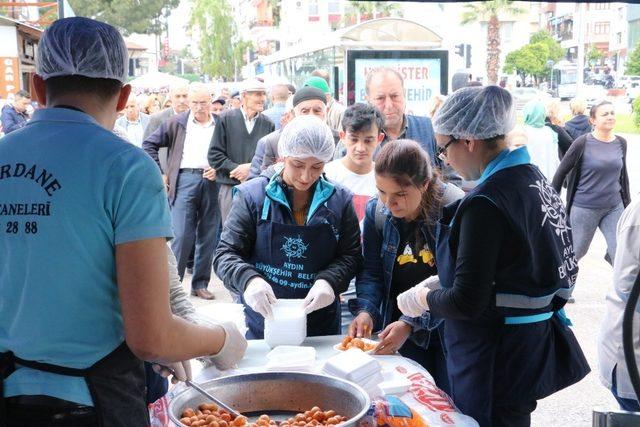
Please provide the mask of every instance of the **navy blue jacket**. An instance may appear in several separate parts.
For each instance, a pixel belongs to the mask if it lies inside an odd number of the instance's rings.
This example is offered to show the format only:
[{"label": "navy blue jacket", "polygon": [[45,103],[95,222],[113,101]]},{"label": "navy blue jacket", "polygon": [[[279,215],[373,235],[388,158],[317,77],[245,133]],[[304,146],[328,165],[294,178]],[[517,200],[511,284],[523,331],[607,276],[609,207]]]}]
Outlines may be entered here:
[{"label": "navy blue jacket", "polygon": [[[242,294],[251,278],[262,275],[250,262],[257,247],[256,240],[268,238],[265,236],[257,236],[256,229],[258,221],[262,221],[264,199],[268,196],[271,204],[268,220],[288,224],[295,224],[286,194],[286,186],[281,183],[279,172],[270,179],[264,174],[235,187],[233,203],[219,242],[214,259],[214,270],[226,287]],[[353,205],[351,192],[338,184],[333,184],[321,177],[315,187],[315,192],[306,225],[315,225],[329,222],[338,232],[338,245],[333,262],[323,270],[316,274],[315,280],[325,279],[333,287],[336,295],[346,291],[349,282],[354,277],[362,262],[360,231],[357,217]],[[314,250],[323,250],[323,248],[310,248]]]},{"label": "navy blue jacket", "polygon": [[577,115],[565,123],[565,129],[572,138],[574,140],[581,136],[590,132],[592,128],[589,122],[589,117],[583,114]]},{"label": "navy blue jacket", "polygon": [[28,118],[27,113],[21,113],[15,110],[13,106],[7,104],[3,107],[1,112],[0,119],[2,126],[3,132],[6,134],[21,128],[25,126],[27,122]]}]

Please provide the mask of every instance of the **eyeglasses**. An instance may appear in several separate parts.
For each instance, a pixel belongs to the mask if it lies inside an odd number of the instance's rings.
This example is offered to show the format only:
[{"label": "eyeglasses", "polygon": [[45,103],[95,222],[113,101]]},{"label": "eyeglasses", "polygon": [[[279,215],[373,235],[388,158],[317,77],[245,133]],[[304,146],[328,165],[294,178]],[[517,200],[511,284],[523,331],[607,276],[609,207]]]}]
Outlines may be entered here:
[{"label": "eyeglasses", "polygon": [[448,142],[443,146],[438,146],[437,149],[437,155],[441,160],[445,160],[447,156],[447,148],[453,143],[459,140],[454,137],[455,136],[450,136]]}]

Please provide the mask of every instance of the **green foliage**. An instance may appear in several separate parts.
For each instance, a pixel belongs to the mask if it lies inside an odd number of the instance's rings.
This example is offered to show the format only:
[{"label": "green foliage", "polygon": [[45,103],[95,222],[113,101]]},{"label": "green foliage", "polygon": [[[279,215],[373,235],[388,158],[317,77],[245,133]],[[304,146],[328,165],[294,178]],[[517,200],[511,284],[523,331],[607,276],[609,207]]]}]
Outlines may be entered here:
[{"label": "green foliage", "polygon": [[589,63],[593,62],[597,62],[604,58],[604,54],[599,50],[593,44],[591,45],[590,45],[589,49],[586,54],[586,58]]},{"label": "green foliage", "polygon": [[555,63],[564,56],[564,52],[559,43],[554,40],[548,32],[544,31],[539,31],[531,36],[530,43],[515,51],[510,52],[505,59],[504,72],[509,73],[515,72],[524,79],[527,76],[532,76],[537,79],[543,79],[550,75],[551,70],[547,65],[547,61],[551,60]]},{"label": "green foliage", "polygon": [[516,6],[513,1],[507,0],[492,0],[470,3],[466,3],[464,6],[465,10],[462,15],[461,24],[465,25],[471,23],[481,20],[487,20],[492,16],[497,16],[502,13],[514,15],[526,13],[527,9]]},{"label": "green foliage", "polygon": [[629,56],[626,63],[626,70],[625,74],[630,75],[640,75],[640,43],[638,43]]},{"label": "green foliage", "polygon": [[236,73],[244,63],[243,55],[249,43],[237,39],[237,31],[230,7],[227,0],[194,0],[190,23],[199,28],[200,35],[199,46],[201,53],[201,70],[214,78],[234,78]]},{"label": "green foliage", "polygon": [[640,129],[640,97],[636,97],[633,101],[632,105],[633,113],[633,120],[634,124],[637,129]]},{"label": "green foliage", "polygon": [[117,27],[127,34],[134,33],[160,34],[163,28],[159,20],[160,16],[167,16],[169,11],[174,8],[179,4],[179,0],[145,0],[141,1],[133,0],[74,0],[72,6],[75,13],[79,16],[87,16],[108,23]]}]

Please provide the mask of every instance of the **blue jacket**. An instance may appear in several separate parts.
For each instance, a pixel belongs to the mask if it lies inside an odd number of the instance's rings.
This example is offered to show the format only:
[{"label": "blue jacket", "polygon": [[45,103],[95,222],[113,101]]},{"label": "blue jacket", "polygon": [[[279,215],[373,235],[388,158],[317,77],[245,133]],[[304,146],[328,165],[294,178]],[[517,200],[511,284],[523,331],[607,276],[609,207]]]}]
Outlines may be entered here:
[{"label": "blue jacket", "polygon": [[[377,197],[368,202],[363,227],[363,247],[364,261],[363,268],[356,277],[356,288],[357,298],[349,300],[349,308],[354,316],[363,310],[371,315],[374,321],[374,330],[381,330],[393,321],[392,317],[393,307],[389,302],[393,273],[400,237],[397,225],[398,221],[385,206],[380,212],[384,218],[384,223],[381,230],[376,224],[376,210],[379,202]],[[419,318],[410,318],[402,315],[401,319],[412,325],[414,334],[412,338],[417,344],[425,346],[428,342],[428,331],[434,328],[439,324],[439,320],[431,318],[430,313],[426,312]],[[440,184],[443,192],[442,205],[446,205],[463,197],[464,193],[454,185]],[[432,223],[423,223],[420,228],[429,247],[435,249],[436,217]]]},{"label": "blue jacket", "polygon": [[2,109],[0,117],[0,121],[2,125],[2,129],[5,134],[9,134],[11,132],[21,128],[25,126],[28,120],[26,113],[21,113],[15,110],[13,106],[6,104]]}]

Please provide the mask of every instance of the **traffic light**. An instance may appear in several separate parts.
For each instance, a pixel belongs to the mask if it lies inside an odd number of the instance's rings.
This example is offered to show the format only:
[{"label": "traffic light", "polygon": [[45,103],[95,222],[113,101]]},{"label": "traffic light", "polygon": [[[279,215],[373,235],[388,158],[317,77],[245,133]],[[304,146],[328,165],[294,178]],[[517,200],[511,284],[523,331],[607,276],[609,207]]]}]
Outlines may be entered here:
[{"label": "traffic light", "polygon": [[457,45],[455,45],[455,54],[460,55],[458,56],[464,57],[465,44],[459,44]]},{"label": "traffic light", "polygon": [[465,54],[465,66],[467,69],[471,68],[471,50],[472,46],[468,44],[466,44],[465,47],[466,47]]}]

